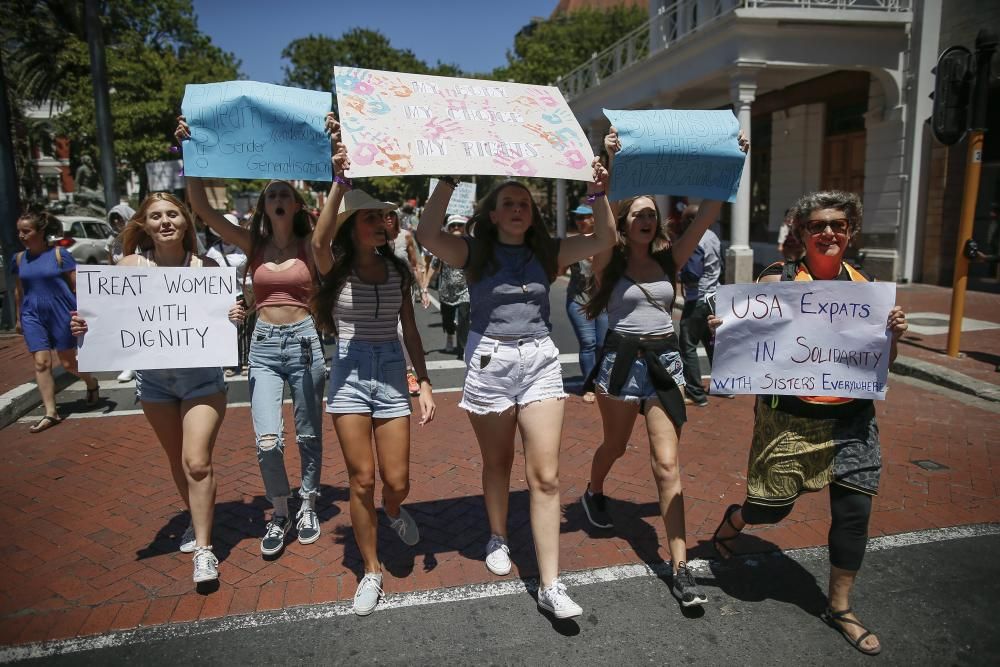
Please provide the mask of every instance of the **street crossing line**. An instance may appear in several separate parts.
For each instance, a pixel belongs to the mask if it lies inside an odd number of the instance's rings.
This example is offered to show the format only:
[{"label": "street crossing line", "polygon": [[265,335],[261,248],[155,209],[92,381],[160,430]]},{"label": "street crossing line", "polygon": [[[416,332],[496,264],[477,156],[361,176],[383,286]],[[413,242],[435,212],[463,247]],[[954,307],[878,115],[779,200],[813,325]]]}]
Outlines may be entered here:
[{"label": "street crossing line", "polygon": [[[304,621],[329,619],[354,615],[351,602],[345,601],[185,623],[168,624],[113,632],[102,635],[34,643],[0,648],[0,662],[11,662],[189,637],[195,637],[267,626],[279,623],[295,624]],[[388,595],[379,605],[377,613],[403,608],[536,593],[538,585],[537,577],[482,583],[435,590]],[[926,530],[873,538],[868,543],[868,551],[879,551],[951,540],[1000,535],[1000,524],[975,524]],[[652,566],[645,564],[628,564],[560,574],[560,580],[572,587],[638,578],[668,576],[672,570],[668,561]],[[791,558],[799,562],[809,562],[827,558],[827,547],[808,548],[732,557],[741,562],[740,567],[755,566],[768,559]],[[712,577],[708,560],[696,559],[687,564],[699,577]],[[732,563],[726,563],[721,567],[738,567]]]}]

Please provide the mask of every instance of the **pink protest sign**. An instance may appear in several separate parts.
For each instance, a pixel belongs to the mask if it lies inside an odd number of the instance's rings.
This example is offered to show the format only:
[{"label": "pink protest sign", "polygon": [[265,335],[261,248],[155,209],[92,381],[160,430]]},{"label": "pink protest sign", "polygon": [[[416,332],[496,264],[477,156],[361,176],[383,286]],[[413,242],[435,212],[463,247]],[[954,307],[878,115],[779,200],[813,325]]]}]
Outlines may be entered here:
[{"label": "pink protest sign", "polygon": [[587,138],[557,88],[502,82],[400,73],[354,68],[335,67],[336,94],[344,141],[350,153],[352,165],[348,175],[352,177],[445,174],[480,174],[591,180],[593,153]]}]

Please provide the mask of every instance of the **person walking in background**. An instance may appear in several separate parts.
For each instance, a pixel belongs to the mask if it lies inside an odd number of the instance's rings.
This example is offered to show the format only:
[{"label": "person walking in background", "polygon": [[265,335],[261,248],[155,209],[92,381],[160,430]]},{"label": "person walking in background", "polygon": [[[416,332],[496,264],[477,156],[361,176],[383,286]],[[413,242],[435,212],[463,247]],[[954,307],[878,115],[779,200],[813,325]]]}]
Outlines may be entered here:
[{"label": "person walking in background", "polygon": [[30,429],[30,433],[39,433],[61,422],[55,399],[55,382],[52,372],[53,350],[64,368],[84,381],[86,385],[86,406],[93,407],[99,400],[98,380],[88,373],[79,373],[77,365],[77,340],[69,331],[71,314],[76,308],[76,262],[71,254],[60,247],[52,247],[48,239],[63,236],[62,223],[53,214],[43,211],[34,211],[22,215],[16,222],[18,237],[25,250],[15,255],[11,270],[16,280],[15,293],[16,332],[22,334],[29,351],[33,355],[35,378],[45,413]]},{"label": "person walking in background", "polygon": [[[246,290],[247,281],[246,272],[247,256],[239,246],[226,242],[208,228],[205,235],[210,239],[206,244],[208,248],[205,256],[215,261],[217,265],[236,268],[239,288],[239,297],[249,312]],[[238,334],[238,360],[235,368],[226,369],[225,376],[229,377],[244,373],[248,362],[249,348],[249,337],[245,327],[253,325],[247,323],[245,318],[239,323]],[[240,227],[240,222],[237,216],[232,213],[227,213],[222,216],[233,225]]]},{"label": "person walking in background", "polygon": [[786,209],[782,222],[779,227],[777,243],[778,252],[783,256],[786,262],[794,262],[798,260],[802,257],[804,250],[802,243],[795,235],[790,233],[794,222],[792,218],[793,209]]},{"label": "person walking in background", "polygon": [[[425,272],[421,256],[411,231],[403,228],[399,211],[394,208],[394,204],[385,201],[387,208],[384,213],[385,229],[390,247],[393,251],[394,255],[409,266],[414,280],[411,286],[412,292],[409,296],[411,303],[416,300],[417,290],[422,283],[422,279]],[[402,329],[400,324],[399,331],[399,336],[407,366],[406,375],[408,390],[411,396],[417,396],[419,392],[419,383],[408,351],[404,343]]]},{"label": "person walking in background", "polygon": [[468,412],[483,458],[483,486],[490,533],[486,548],[486,568],[502,577],[512,568],[507,541],[507,524],[515,434],[519,429],[523,445],[530,502],[531,526],[540,579],[537,605],[557,618],[581,616],[582,608],[572,600],[558,576],[561,509],[558,472],[565,396],[558,351],[550,337],[550,284],[556,279],[559,265],[568,266],[612,246],[614,239],[613,218],[605,196],[607,173],[598,159],[594,159],[594,182],[587,185],[590,197],[598,206],[595,235],[552,239],[528,187],[516,180],[505,180],[493,188],[478,206],[465,236],[455,236],[443,230],[447,205],[458,183],[454,177],[441,177],[428,201],[417,234],[421,244],[448,265],[464,268],[470,291],[470,336],[465,351],[467,370],[460,407]]},{"label": "person walking in background", "polygon": [[[591,256],[569,266],[570,278],[566,293],[566,311],[579,344],[579,364],[584,382],[591,375],[596,361],[597,351],[603,346],[608,327],[607,313],[603,311],[591,318],[587,315],[586,308],[593,279]],[[589,235],[594,233],[594,215],[591,206],[580,205],[572,211],[576,228],[579,234]],[[583,402],[593,403],[596,397],[592,391],[583,391]],[[560,269],[560,275],[565,274],[565,269]]]},{"label": "person walking in background", "polygon": [[[735,553],[733,544],[746,525],[776,524],[790,514],[800,494],[829,488],[831,521],[828,539],[830,564],[828,606],[821,618],[859,651],[872,656],[882,651],[878,637],[862,624],[852,609],[850,597],[866,551],[873,497],[878,491],[881,469],[880,439],[873,400],[816,396],[758,395],[755,403],[753,434],[748,463],[746,501],[728,507],[711,540],[721,558],[728,559]],[[791,210],[792,233],[806,248],[802,261],[774,263],[763,271],[757,282],[832,280],[870,282],[871,277],[843,259],[851,240],[861,231],[862,205],[856,194],[832,191],[804,195]],[[898,338],[907,330],[906,315],[898,305],[888,315],[886,327],[891,336],[890,363],[896,358]],[[726,323],[714,315],[709,322],[714,330]]]},{"label": "person walking in background", "polygon": [[[248,380],[258,459],[266,495],[275,508],[259,547],[266,558],[281,553],[291,526],[289,499],[291,492],[284,459],[284,428],[282,400],[286,384],[291,392],[296,437],[301,463],[300,507],[295,519],[300,544],[310,544],[319,539],[321,530],[316,509],[322,466],[322,396],[326,374],[323,350],[309,307],[316,277],[311,247],[312,221],[303,196],[288,181],[270,181],[258,197],[249,229],[232,224],[210,205],[202,178],[186,177],[187,194],[195,213],[225,242],[241,248],[248,258],[248,271],[253,284],[257,317],[250,346]],[[174,136],[180,141],[190,138],[190,129],[181,116]]]},{"label": "person walking in background", "polygon": [[[469,291],[463,270],[449,265],[434,257],[428,270],[424,275],[421,285],[421,296],[422,304],[426,309],[429,304],[429,285],[436,271],[440,274],[437,288],[443,329],[446,335],[444,353],[455,354],[461,359],[468,339],[470,321]],[[460,215],[450,215],[447,220],[445,231],[455,236],[462,236],[468,219]]]},{"label": "person walking in background", "polygon": [[391,527],[404,543],[411,546],[419,542],[419,526],[402,505],[409,492],[410,402],[405,383],[405,366],[396,326],[402,323],[405,344],[420,376],[420,426],[432,421],[435,409],[421,339],[414,317],[410,267],[392,252],[387,231],[386,204],[355,188],[343,175],[350,165],[346,148],[339,140],[339,126],[332,114],[327,115],[327,129],[335,146],[333,161],[335,179],[322,210],[312,240],[315,262],[323,280],[311,303],[320,327],[337,336],[337,350],[332,357],[326,411],[331,414],[347,467],[350,487],[350,514],[355,539],[363,559],[364,573],[354,595],[354,613],[363,616],[373,612],[383,594],[381,565],[377,553],[377,511],[375,503],[376,456],[371,449],[374,440],[379,475],[383,483],[383,506]]},{"label": "person walking in background", "polygon": [[[212,533],[217,485],[212,460],[215,442],[226,411],[226,388],[221,368],[139,369],[136,374],[136,396],[167,457],[173,479],[179,494],[190,513],[191,522],[180,539],[180,552],[193,554],[193,579],[196,584],[218,579],[218,561],[213,551]],[[118,265],[134,267],[216,267],[215,260],[197,256],[196,232],[193,217],[184,204],[169,193],[153,193],[146,198],[121,235],[124,256]],[[75,336],[86,336],[88,321],[75,314],[69,327]],[[234,323],[242,317],[242,311],[234,305],[229,314]]]},{"label": "person walking in background", "polygon": [[[704,407],[708,404],[707,393],[702,385],[700,364],[697,352],[699,343],[704,347],[710,364],[714,354],[714,339],[706,321],[714,311],[714,302],[722,270],[722,258],[721,243],[717,235],[710,229],[706,229],[693,253],[681,270],[679,276],[684,292],[684,305],[679,326],[679,343],[684,370],[684,391],[686,404]],[[688,229],[697,216],[699,209],[698,204],[689,204],[681,215],[678,229],[680,236]],[[734,398],[732,394],[720,394],[719,397]]]}]

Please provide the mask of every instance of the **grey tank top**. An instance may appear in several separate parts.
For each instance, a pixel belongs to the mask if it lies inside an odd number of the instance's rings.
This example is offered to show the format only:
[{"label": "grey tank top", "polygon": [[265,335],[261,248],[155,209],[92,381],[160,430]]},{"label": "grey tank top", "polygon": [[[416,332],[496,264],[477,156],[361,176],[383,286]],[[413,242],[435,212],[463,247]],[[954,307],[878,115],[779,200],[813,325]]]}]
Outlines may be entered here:
[{"label": "grey tank top", "polygon": [[624,276],[618,280],[613,289],[607,307],[609,329],[623,334],[636,335],[658,335],[672,333],[674,329],[671,314],[672,305],[674,300],[674,288],[672,282],[665,276],[657,281],[638,283]]}]

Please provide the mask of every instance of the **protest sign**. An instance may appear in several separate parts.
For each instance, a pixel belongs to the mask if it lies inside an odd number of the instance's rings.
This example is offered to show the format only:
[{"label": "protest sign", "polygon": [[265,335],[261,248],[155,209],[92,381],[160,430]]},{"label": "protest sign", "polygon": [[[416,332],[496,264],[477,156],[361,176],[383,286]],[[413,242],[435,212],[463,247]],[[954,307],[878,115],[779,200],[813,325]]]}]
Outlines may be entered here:
[{"label": "protest sign", "polygon": [[621,142],[621,149],[615,156],[610,199],[617,200],[640,194],[661,194],[697,197],[734,203],[746,156],[740,149],[738,141],[739,123],[731,111],[671,110],[603,110],[617,131]]},{"label": "protest sign", "polygon": [[88,323],[88,331],[79,342],[78,361],[80,370],[86,372],[105,371],[234,366],[237,362],[237,328],[228,318],[228,310],[235,301],[240,287],[234,267],[193,268],[163,267],[80,266],[77,270],[78,313]]},{"label": "protest sign", "polygon": [[[446,211],[446,215],[462,215],[468,217],[473,216],[476,199],[476,183],[461,181],[453,192]],[[433,192],[438,182],[438,178],[430,178],[429,193]]]},{"label": "protest sign", "polygon": [[183,189],[185,185],[183,178],[182,164],[180,160],[147,162],[146,167],[148,186],[149,191],[170,191]]},{"label": "protest sign", "polygon": [[191,138],[184,141],[184,168],[186,176],[258,179],[295,179],[332,181],[330,140],[325,131],[325,117],[332,104],[332,93],[293,88],[249,81],[233,81],[211,84],[187,84],[181,109],[191,129]]},{"label": "protest sign", "polygon": [[710,384],[712,393],[769,394],[884,399],[889,369],[890,333],[887,329],[887,319],[895,301],[895,283],[866,283],[830,280],[727,285],[718,287],[715,310],[724,323],[717,329]]},{"label": "protest sign", "polygon": [[351,157],[350,177],[438,174],[480,174],[591,180],[593,152],[587,138],[557,88],[504,82],[399,73],[336,66],[334,70],[343,140]]}]

